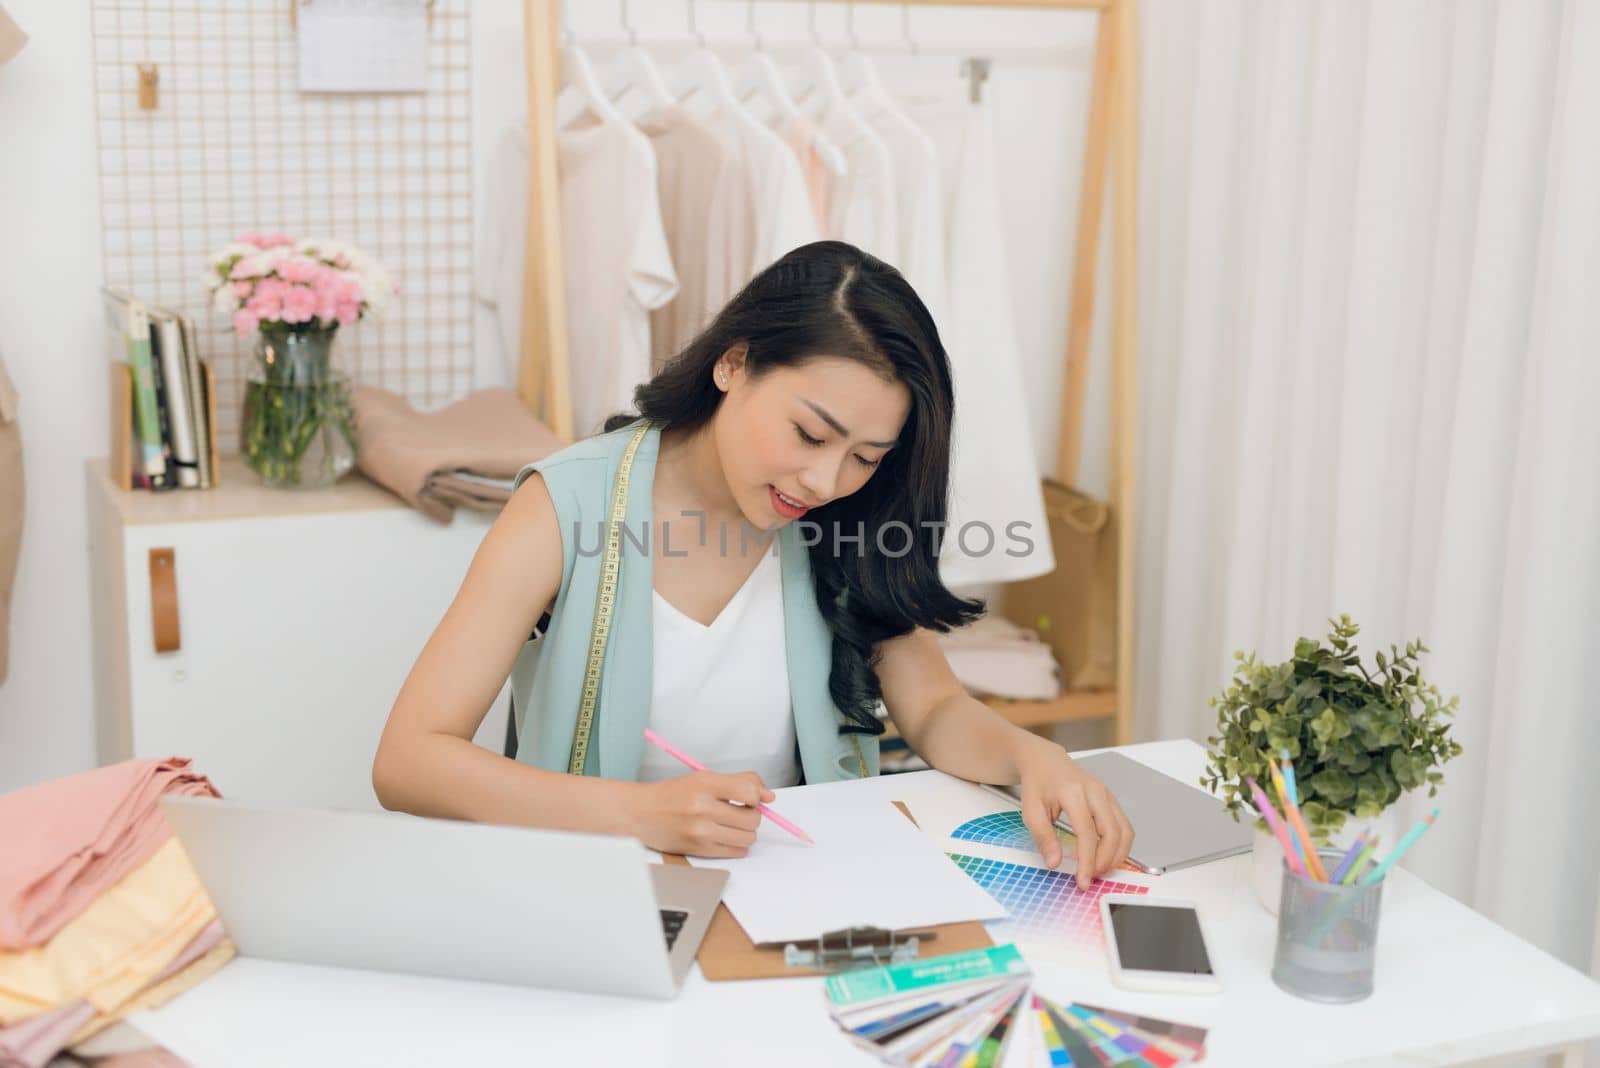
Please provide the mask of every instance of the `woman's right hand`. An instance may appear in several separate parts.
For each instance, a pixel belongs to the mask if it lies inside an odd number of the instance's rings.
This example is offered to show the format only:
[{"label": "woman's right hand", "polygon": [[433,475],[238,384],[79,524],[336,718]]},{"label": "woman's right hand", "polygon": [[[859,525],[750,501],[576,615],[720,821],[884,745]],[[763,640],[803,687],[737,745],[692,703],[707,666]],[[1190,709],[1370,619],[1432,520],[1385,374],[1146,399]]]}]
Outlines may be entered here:
[{"label": "woman's right hand", "polygon": [[761,817],[756,805],[776,798],[755,772],[724,774],[697,770],[686,775],[642,785],[634,809],[639,838],[648,847],[661,852],[704,857],[743,857],[754,842]]}]

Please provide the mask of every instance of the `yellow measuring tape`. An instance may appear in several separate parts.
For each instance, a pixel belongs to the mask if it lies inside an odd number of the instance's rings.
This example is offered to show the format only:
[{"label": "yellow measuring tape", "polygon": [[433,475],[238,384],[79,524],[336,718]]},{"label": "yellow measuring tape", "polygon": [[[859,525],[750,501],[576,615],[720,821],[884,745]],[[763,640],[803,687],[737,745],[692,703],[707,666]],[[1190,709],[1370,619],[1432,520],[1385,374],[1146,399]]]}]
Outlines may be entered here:
[{"label": "yellow measuring tape", "polygon": [[600,582],[598,587],[589,648],[572,751],[569,761],[569,773],[581,775],[584,771],[617,589],[620,566],[620,540],[626,513],[628,487],[634,457],[651,424],[643,421],[627,446],[619,464],[608,517]]}]

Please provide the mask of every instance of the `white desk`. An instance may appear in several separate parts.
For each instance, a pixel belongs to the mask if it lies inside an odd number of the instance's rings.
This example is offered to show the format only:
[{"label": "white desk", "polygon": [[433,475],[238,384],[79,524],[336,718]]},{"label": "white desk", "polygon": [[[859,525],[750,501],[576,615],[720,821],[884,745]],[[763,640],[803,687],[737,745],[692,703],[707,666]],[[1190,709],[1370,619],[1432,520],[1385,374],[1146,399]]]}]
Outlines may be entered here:
[{"label": "white desk", "polygon": [[[828,1018],[817,978],[709,984],[695,970],[677,1001],[664,1003],[360,972],[242,959],[167,1007],[135,1017],[132,1023],[198,1068],[299,1065],[579,1064],[588,1065],[833,1065],[877,1063],[841,1038]],[[1103,970],[1035,961],[1037,988],[1050,997],[1105,1005],[1210,1026],[1207,1065],[1396,1063],[1453,1064],[1517,1054],[1566,1051],[1576,1064],[1576,1046],[1600,1034],[1600,985],[1401,870],[1392,873],[1385,891],[1374,997],[1350,1006],[1323,1006],[1289,997],[1269,980],[1276,926],[1250,890],[1250,858],[1246,856],[1153,880],[1154,892],[1212,900],[1224,895],[1215,946],[1228,991],[1218,999],[1132,994],[1111,986]],[[1128,746],[1127,754],[1192,784],[1199,780],[1204,750],[1190,741]],[[930,772],[876,779],[869,790],[915,807],[915,797],[940,788],[941,775]],[[1010,1067],[1040,1063],[1025,1045],[1013,1048]]]}]

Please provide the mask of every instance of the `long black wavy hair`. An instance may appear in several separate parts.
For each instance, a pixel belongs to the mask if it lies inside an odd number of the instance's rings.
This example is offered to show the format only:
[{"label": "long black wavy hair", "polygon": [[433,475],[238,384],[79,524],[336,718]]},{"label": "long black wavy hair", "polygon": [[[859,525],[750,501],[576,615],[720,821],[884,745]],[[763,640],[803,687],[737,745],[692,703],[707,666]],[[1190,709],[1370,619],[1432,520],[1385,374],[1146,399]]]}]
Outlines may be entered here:
[{"label": "long black wavy hair", "polygon": [[[942,632],[970,621],[983,612],[983,602],[957,597],[944,586],[938,572],[938,545],[946,520],[954,397],[949,362],[933,320],[913,288],[895,268],[844,242],[820,241],[794,249],[758,275],[732,299],[701,334],[634,393],[636,412],[614,415],[604,425],[608,433],[645,417],[662,429],[693,431],[710,421],[724,395],[713,383],[713,366],[731,347],[747,345],[746,372],[752,380],[777,367],[796,367],[821,354],[852,359],[909,389],[911,409],[896,443],[861,489],[812,511],[800,522],[816,524],[807,532],[818,606],[832,634],[831,697],[845,718],[841,733],[881,734],[885,726],[874,714],[882,693],[874,667],[876,644],[922,627]],[[877,532],[894,523],[880,547]]]}]

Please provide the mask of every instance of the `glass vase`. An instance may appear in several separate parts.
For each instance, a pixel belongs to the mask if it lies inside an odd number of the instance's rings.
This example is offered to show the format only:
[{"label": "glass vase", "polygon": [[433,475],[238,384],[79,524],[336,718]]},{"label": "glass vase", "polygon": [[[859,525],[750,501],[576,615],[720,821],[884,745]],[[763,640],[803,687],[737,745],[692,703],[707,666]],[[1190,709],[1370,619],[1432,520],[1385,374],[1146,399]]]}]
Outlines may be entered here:
[{"label": "glass vase", "polygon": [[329,486],[354,467],[357,445],[356,419],[349,377],[331,366],[332,348],[337,328],[293,327],[263,324],[258,336],[256,367],[247,378],[240,422],[240,451],[248,467],[268,486],[310,488]]}]

